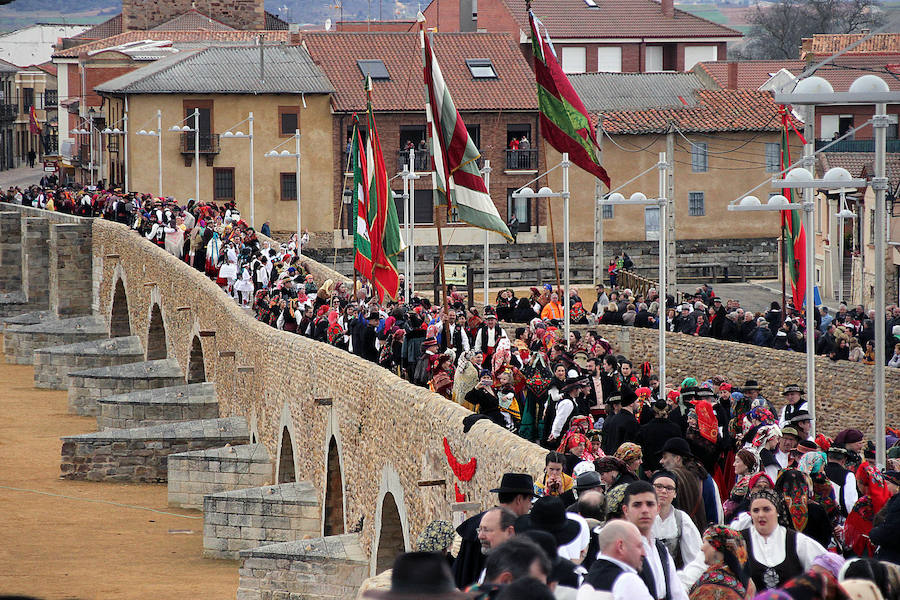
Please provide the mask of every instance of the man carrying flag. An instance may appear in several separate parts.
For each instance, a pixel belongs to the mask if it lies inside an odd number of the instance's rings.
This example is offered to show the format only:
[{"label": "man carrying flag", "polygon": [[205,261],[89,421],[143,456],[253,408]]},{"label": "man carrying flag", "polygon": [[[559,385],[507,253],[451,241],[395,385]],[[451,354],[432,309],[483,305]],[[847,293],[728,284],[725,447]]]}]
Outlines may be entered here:
[{"label": "man carrying flag", "polygon": [[368,178],[367,174],[366,151],[360,132],[358,116],[353,114],[353,129],[350,148],[353,177],[352,208],[351,214],[354,215],[353,235],[354,245],[354,268],[368,280],[372,280],[372,252],[370,238],[369,223]]},{"label": "man carrying flag", "polygon": [[586,109],[558,63],[553,47],[545,30],[545,39],[540,36],[541,23],[529,8],[528,12],[531,29],[540,116],[540,126],[543,136],[552,147],[561,153],[568,152],[571,162],[600,179],[609,188],[611,183],[608,174],[600,164],[600,149]]}]

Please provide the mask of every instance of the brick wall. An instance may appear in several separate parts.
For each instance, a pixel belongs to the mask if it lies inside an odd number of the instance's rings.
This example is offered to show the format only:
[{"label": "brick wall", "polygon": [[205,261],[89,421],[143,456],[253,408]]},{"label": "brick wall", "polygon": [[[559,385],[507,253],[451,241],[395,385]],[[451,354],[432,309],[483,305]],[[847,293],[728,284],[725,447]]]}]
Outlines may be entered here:
[{"label": "brick wall", "polygon": [[252,30],[260,30],[265,28],[264,4],[263,0],[123,0],[122,5],[122,23],[123,31],[149,29],[184,13],[193,8],[206,15],[237,29]]}]

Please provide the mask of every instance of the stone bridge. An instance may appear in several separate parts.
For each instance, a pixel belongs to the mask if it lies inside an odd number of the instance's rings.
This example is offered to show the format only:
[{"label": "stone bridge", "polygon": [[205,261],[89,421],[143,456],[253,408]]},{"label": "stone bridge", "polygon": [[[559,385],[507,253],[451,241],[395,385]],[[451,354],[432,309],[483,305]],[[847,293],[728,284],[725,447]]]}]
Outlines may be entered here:
[{"label": "stone bridge", "polygon": [[[276,591],[311,598],[352,598],[363,578],[387,568],[399,552],[412,549],[417,535],[432,518],[451,519],[456,487],[481,507],[493,500],[489,492],[503,471],[541,473],[544,451],[483,420],[463,434],[464,409],[341,350],[260,324],[205,276],[118,224],[0,203],[0,303],[6,360],[34,365],[36,386],[68,390],[70,412],[97,418],[98,432],[62,439],[61,477],[71,479],[154,482],[167,484],[170,505],[204,510],[204,555],[214,558],[242,558],[238,599],[269,599]],[[668,362],[671,376],[711,375],[710,368],[734,380],[757,378],[773,400],[785,383],[805,381],[803,355],[670,333]],[[820,425],[828,434],[851,424],[872,431],[872,367],[824,360],[817,364]],[[596,328],[634,361],[656,360],[655,331],[602,326]],[[476,457],[478,466],[470,482],[457,481],[445,455],[443,438],[460,462]],[[896,422],[900,396],[900,374],[890,372],[888,424]],[[311,260],[306,262],[318,281],[342,276]]]}]

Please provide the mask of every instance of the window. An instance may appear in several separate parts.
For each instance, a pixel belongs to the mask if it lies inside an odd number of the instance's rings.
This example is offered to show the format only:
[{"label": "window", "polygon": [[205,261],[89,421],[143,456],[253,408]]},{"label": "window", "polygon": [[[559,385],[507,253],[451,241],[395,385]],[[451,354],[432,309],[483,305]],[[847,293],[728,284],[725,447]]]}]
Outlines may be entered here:
[{"label": "window", "polygon": [[371,76],[373,80],[389,80],[390,76],[382,59],[376,59],[374,60],[357,60],[357,64],[363,76]]},{"label": "window", "polygon": [[876,224],[876,220],[875,216],[876,212],[874,209],[869,211],[869,245],[874,245],[875,241]]},{"label": "window", "polygon": [[705,209],[704,192],[694,191],[696,192],[689,192],[688,196],[689,204],[689,209],[688,216],[705,216]]},{"label": "window", "polygon": [[597,72],[622,72],[622,48],[618,46],[612,46],[608,47],[598,47],[598,59]]},{"label": "window", "polygon": [[213,168],[213,197],[215,201],[233,200],[235,198],[234,187],[234,168],[230,167]]},{"label": "window", "polygon": [[497,78],[497,74],[495,69],[492,64],[491,59],[486,58],[484,59],[466,59],[466,63],[473,78],[477,79],[488,78]]},{"label": "window", "polygon": [[30,108],[34,105],[34,88],[26,87],[22,88],[23,96],[23,113],[29,112]]},{"label": "window", "polygon": [[689,72],[698,62],[709,61],[716,61],[718,58],[718,48],[714,45],[703,45],[701,46],[685,46],[684,51],[684,70]]},{"label": "window", "polygon": [[819,139],[826,140],[831,140],[835,138],[839,129],[839,115],[821,115],[820,120],[820,126]]},{"label": "window", "polygon": [[531,124],[508,124],[507,129],[506,158],[506,170],[533,170],[537,169],[537,148],[531,142]]},{"label": "window", "polygon": [[283,201],[297,201],[297,194],[296,175],[295,171],[290,173],[280,173],[280,199]]},{"label": "window", "polygon": [[[414,200],[413,215],[415,224],[433,224],[434,210],[433,193],[431,189],[415,189]],[[394,190],[393,194],[397,213],[401,228],[405,222],[405,202],[402,196],[402,191]]]},{"label": "window", "polygon": [[519,232],[528,231],[531,229],[531,205],[530,198],[513,198],[512,194],[517,188],[507,188],[507,223],[512,217],[515,214],[519,223]]},{"label": "window", "polygon": [[561,65],[564,72],[568,74],[575,73],[582,73],[586,72],[586,49],[583,47],[562,47],[562,58]]},{"label": "window", "polygon": [[278,106],[278,128],[280,137],[289,137],[294,135],[299,128],[299,109],[295,106]]},{"label": "window", "polygon": [[781,172],[781,145],[778,143],[766,143],[765,148],[766,172],[773,173]]},{"label": "window", "polygon": [[708,143],[691,143],[692,169],[693,172],[708,172]]},{"label": "window", "polygon": [[199,119],[201,142],[201,151],[204,146],[204,136],[206,140],[206,144],[208,144],[209,137],[214,130],[213,121],[213,100],[185,100],[183,103],[184,114],[186,119],[185,124],[194,127],[193,114],[196,108],[199,112]]},{"label": "window", "polygon": [[663,70],[663,46],[647,46],[645,53],[645,72],[658,72]]},{"label": "window", "polygon": [[466,129],[470,138],[477,149],[481,150],[480,135],[480,124],[467,124]]},{"label": "window", "polygon": [[614,205],[601,205],[601,218],[605,220],[614,218]]}]

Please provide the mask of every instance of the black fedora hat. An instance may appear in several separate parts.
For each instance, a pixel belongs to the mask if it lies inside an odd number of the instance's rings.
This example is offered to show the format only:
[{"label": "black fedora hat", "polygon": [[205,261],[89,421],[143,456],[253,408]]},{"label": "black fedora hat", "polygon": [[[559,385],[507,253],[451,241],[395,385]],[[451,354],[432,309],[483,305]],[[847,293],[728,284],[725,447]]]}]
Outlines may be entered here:
[{"label": "black fedora hat", "polygon": [[580,492],[600,487],[603,483],[599,474],[595,471],[587,471],[577,476],[576,481],[575,489]]},{"label": "black fedora hat", "polygon": [[526,494],[534,496],[534,484],[532,476],[527,474],[513,473],[504,473],[501,479],[500,487],[490,490],[491,493],[501,493]]},{"label": "black fedora hat", "polygon": [[742,387],[742,391],[750,391],[755,390],[760,392],[761,388],[756,380],[748,379]]},{"label": "black fedora hat", "polygon": [[685,439],[678,437],[668,438],[657,455],[661,455],[667,452],[679,456],[687,458],[693,458],[694,456],[691,451],[689,444]]},{"label": "black fedora hat", "polygon": [[561,391],[565,392],[577,388],[590,385],[586,377],[575,377],[567,380],[563,385]]},{"label": "black fedora hat", "polygon": [[437,553],[419,552],[412,552],[399,555],[393,565],[390,590],[368,591],[363,594],[364,598],[388,600],[417,600],[421,599],[444,600],[452,600],[474,598],[476,594],[461,592],[457,590],[445,557]]},{"label": "black fedora hat", "polygon": [[582,526],[576,521],[567,518],[565,506],[561,498],[554,496],[545,496],[537,500],[532,506],[531,512],[518,518],[515,523],[515,529],[517,533],[535,529],[545,531],[555,536],[558,545],[564,545],[573,541],[579,534]]},{"label": "black fedora hat", "polygon": [[808,411],[800,410],[787,421],[791,424],[794,424],[805,421],[812,421],[812,418]]},{"label": "black fedora hat", "polygon": [[785,387],[782,393],[783,396],[789,393],[796,392],[802,395],[805,393],[803,389],[800,385],[796,384],[789,384],[785,386]]}]

